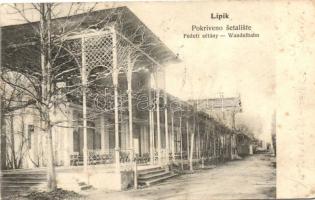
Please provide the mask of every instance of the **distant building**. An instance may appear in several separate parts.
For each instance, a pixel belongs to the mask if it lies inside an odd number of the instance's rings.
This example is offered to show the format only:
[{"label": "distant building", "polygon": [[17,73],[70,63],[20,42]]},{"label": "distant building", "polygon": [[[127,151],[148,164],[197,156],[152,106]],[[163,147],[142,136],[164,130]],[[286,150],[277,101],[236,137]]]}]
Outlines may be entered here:
[{"label": "distant building", "polygon": [[220,98],[214,98],[204,99],[190,100],[189,102],[198,104],[197,105],[197,109],[203,111],[207,113],[214,118],[228,127],[232,129],[235,129],[235,114],[241,112],[242,112],[242,106],[240,97],[236,97],[224,98],[223,96]]}]

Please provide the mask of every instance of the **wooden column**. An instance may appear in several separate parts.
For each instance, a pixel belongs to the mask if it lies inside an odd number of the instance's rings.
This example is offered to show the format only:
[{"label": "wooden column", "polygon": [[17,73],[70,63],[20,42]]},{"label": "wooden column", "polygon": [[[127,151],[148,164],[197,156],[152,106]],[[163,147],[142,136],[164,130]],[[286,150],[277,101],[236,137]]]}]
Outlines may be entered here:
[{"label": "wooden column", "polygon": [[113,50],[113,66],[112,73],[114,92],[114,109],[115,129],[115,168],[116,172],[120,173],[120,156],[119,137],[119,129],[118,102],[118,74],[119,70],[117,64],[118,66],[117,59],[117,42],[115,29],[112,27],[111,29],[112,33],[113,47],[112,52]]},{"label": "wooden column", "polygon": [[169,140],[168,125],[168,116],[167,101],[167,94],[165,90],[164,91],[164,108],[165,124],[165,138],[166,154],[166,163],[169,164]]},{"label": "wooden column", "polygon": [[128,93],[128,104],[129,122],[129,148],[132,149],[131,158],[131,160],[133,160],[134,154],[133,137],[133,119],[132,102],[132,71],[133,67],[131,61],[131,53],[129,50],[128,55],[128,64],[127,75]]},{"label": "wooden column", "polygon": [[[206,147],[205,149],[206,144],[208,141],[207,142],[208,138],[207,137],[210,131],[209,126],[209,124],[207,124],[205,128],[205,130],[203,138],[204,138],[202,142],[203,142],[203,151],[202,149],[203,155],[206,155]],[[210,150],[210,156],[212,151],[213,150]]]},{"label": "wooden column", "polygon": [[206,132],[204,144],[204,152],[207,158],[209,157],[208,152],[209,152],[208,149],[209,139],[210,141],[209,137],[210,139],[209,134],[209,130],[206,131]]},{"label": "wooden column", "polygon": [[186,137],[187,141],[186,143],[187,145],[186,149],[187,153],[187,160],[189,160],[189,119],[187,119],[186,124],[186,129],[187,139]]},{"label": "wooden column", "polygon": [[194,108],[193,117],[193,127],[191,137],[190,143],[191,141],[190,150],[190,171],[193,171],[193,163],[194,151],[195,139],[196,123],[196,115],[197,115],[195,110],[195,106]]},{"label": "wooden column", "polygon": [[86,38],[82,37],[81,42],[82,42],[81,47],[82,45],[82,69],[81,73],[82,81],[82,94],[83,118],[83,161],[84,169],[85,173],[87,171],[88,161],[88,156],[87,137],[87,105],[86,94],[87,80],[87,76],[86,72],[87,72],[85,60],[85,39]]},{"label": "wooden column", "polygon": [[197,149],[196,147],[197,153],[197,158],[200,159],[200,127],[198,122],[197,131],[197,135],[198,133],[196,141],[196,145]]},{"label": "wooden column", "polygon": [[195,133],[193,132],[191,136],[191,141],[190,152],[189,156],[190,154],[190,160],[189,158],[190,166],[190,171],[193,171],[193,159],[194,145],[194,137]]},{"label": "wooden column", "polygon": [[204,149],[205,151],[204,146],[205,135],[207,131],[206,129],[206,125],[205,128],[205,129],[200,139],[200,144],[201,142],[200,146],[201,144],[201,157],[204,157]]},{"label": "wooden column", "polygon": [[174,125],[174,114],[176,113],[172,112],[171,117],[171,148],[172,156],[172,160],[175,161],[175,143],[174,145],[175,140]]},{"label": "wooden column", "polygon": [[181,168],[183,171],[183,141],[182,137],[183,139],[182,132],[182,116],[180,116],[179,121],[179,127],[180,141],[180,152],[181,164]]},{"label": "wooden column", "polygon": [[204,130],[200,136],[199,137],[200,150],[200,154],[199,156],[201,160],[201,168],[204,168],[204,138],[207,130],[206,129],[207,123],[205,122],[204,126]]},{"label": "wooden column", "polygon": [[159,94],[160,92],[158,88],[156,90],[156,101],[157,123],[157,134],[158,146],[157,144],[158,148],[158,162],[160,166],[162,164],[161,151],[161,140],[160,123],[160,108],[159,106],[160,102],[159,100],[160,96]]},{"label": "wooden column", "polygon": [[[150,139],[150,164],[153,165],[154,163],[154,132],[154,115],[153,111],[154,107],[152,101],[152,90],[151,92],[152,84],[149,90],[149,117]],[[152,74],[150,78],[152,83],[153,80],[152,79]]]}]

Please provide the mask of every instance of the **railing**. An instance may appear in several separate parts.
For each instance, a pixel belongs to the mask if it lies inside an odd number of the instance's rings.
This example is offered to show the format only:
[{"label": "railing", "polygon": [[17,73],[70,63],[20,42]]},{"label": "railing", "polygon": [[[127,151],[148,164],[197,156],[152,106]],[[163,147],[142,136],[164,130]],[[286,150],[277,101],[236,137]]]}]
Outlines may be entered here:
[{"label": "railing", "polygon": [[184,160],[188,160],[188,155],[187,151],[182,151],[182,159]]},{"label": "railing", "polygon": [[175,160],[181,160],[181,154],[180,153],[176,153],[174,154]]},{"label": "railing", "polygon": [[[115,159],[115,155],[114,150],[111,149],[107,151],[101,150],[88,150],[88,165],[106,164],[110,164],[114,163]],[[70,165],[73,166],[78,166],[83,165],[83,156],[78,153],[80,152],[73,152],[70,156]]]},{"label": "railing", "polygon": [[153,161],[154,164],[158,163],[158,151],[155,151],[154,154],[154,163]]},{"label": "railing", "polygon": [[146,164],[150,162],[150,153],[144,153],[143,155],[135,154],[135,160],[137,163],[138,164]]},{"label": "railing", "polygon": [[114,150],[105,151],[101,150],[89,150],[88,153],[88,165],[105,164],[109,164],[114,163],[115,157],[115,155]]},{"label": "railing", "polygon": [[[128,168],[132,166],[132,163],[136,162],[138,166],[139,165],[144,165],[149,163],[151,158],[150,157],[150,153],[145,153],[141,155],[139,154],[134,154],[133,149],[120,149],[119,154],[119,161],[123,167],[122,168]],[[115,149],[111,149],[106,151],[102,150],[88,150],[88,165],[96,165],[115,164]],[[173,160],[173,156],[175,161],[181,161],[181,153],[177,152],[173,154],[170,151],[168,156],[165,149],[161,149],[161,165],[166,165]],[[78,153],[80,152],[75,152],[70,155],[70,166],[78,166],[83,165],[83,156]],[[205,162],[212,162],[218,160],[219,156],[215,156],[204,153],[200,153],[200,161],[202,157]],[[189,160],[188,156],[186,151],[182,151],[182,161]],[[153,160],[154,158],[154,164],[158,164],[158,152],[155,150]],[[197,155],[194,151],[194,159],[197,159]]]},{"label": "railing", "polygon": [[121,149],[119,153],[120,157],[119,162],[120,160],[120,170],[123,171],[128,171],[133,169],[134,157],[134,153],[133,149]]},{"label": "railing", "polygon": [[[146,153],[141,155],[133,153],[135,152],[131,149],[120,149],[119,154],[120,170],[123,171],[129,170],[133,170],[135,164],[138,165],[144,165],[150,163],[150,153]],[[98,165],[115,164],[115,149],[111,149],[106,151],[102,150],[88,150],[88,165]],[[158,162],[158,151],[154,152],[154,164],[168,165],[169,163],[173,161],[177,162],[181,161],[181,153],[179,152],[174,153],[174,156],[170,151],[168,155],[166,149],[161,149],[161,163]],[[204,152],[200,154],[199,162],[207,164],[212,163],[217,163],[220,156],[214,156]],[[78,153],[80,152],[73,152],[70,157],[70,166],[78,166],[83,165],[83,156]],[[182,151],[182,162],[186,162],[190,160],[189,159],[186,151]],[[194,162],[196,162],[197,155],[194,151]]]},{"label": "railing", "polygon": [[[88,165],[108,164],[112,164],[115,163],[115,149],[111,149],[106,151],[102,150],[88,150]],[[134,154],[134,153],[132,149],[121,149],[119,153],[120,156],[119,161],[121,164],[126,165],[132,164],[132,162],[136,162],[138,164],[146,164],[150,162],[150,154],[148,153],[142,154],[144,155]],[[70,156],[70,165],[73,166],[78,166],[83,165],[83,156],[78,153],[80,152],[73,152]]]},{"label": "railing", "polygon": [[120,163],[130,163],[132,160],[133,154],[133,150],[131,149],[121,149],[120,152]]},{"label": "railing", "polygon": [[73,152],[70,156],[70,164],[71,166],[75,166],[79,165],[79,163],[81,159],[80,154],[79,156],[79,152]]}]

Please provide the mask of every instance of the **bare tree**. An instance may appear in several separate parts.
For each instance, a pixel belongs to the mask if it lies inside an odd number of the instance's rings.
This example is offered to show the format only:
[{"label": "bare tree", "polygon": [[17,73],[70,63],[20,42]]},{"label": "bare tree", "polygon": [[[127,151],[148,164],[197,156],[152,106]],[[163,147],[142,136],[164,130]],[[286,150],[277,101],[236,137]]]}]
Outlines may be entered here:
[{"label": "bare tree", "polygon": [[[1,85],[0,89],[1,103],[1,146],[2,158],[1,156],[2,169],[4,169],[11,166],[11,168],[21,168],[22,157],[25,153],[25,148],[24,150],[23,145],[24,139],[19,148],[15,148],[13,126],[12,119],[16,112],[22,112],[27,107],[35,104],[35,101],[26,94],[23,89],[21,89],[18,87],[14,87],[14,85],[22,85],[26,86],[29,90],[33,90],[31,84],[26,77],[19,73],[13,72],[9,72],[6,70],[1,70]],[[7,148],[11,149],[11,165],[9,161],[9,166],[6,165],[9,158],[7,156]],[[8,137],[7,132],[9,128],[10,130],[10,137]],[[14,156],[16,151],[18,151],[18,157]],[[6,128],[6,124],[10,124],[10,128],[7,127]],[[12,85],[6,83],[8,82]]]},{"label": "bare tree", "polygon": [[[25,126],[24,115],[25,109],[20,109],[20,110],[10,114],[9,119],[7,123],[10,127],[8,132],[10,133],[9,138],[8,136],[6,141],[7,149],[7,163],[6,168],[9,169],[18,169],[22,167],[22,164],[26,155],[28,154],[30,141],[28,135],[25,134]],[[18,142],[15,141],[17,140]]]},{"label": "bare tree", "polygon": [[[63,78],[74,70],[78,70],[78,66],[73,66],[69,65],[73,58],[66,57],[60,46],[60,38],[68,32],[70,32],[65,30],[66,23],[58,30],[63,30],[59,35],[53,35],[52,30],[52,10],[58,4],[34,4],[25,6],[24,4],[15,4],[11,6],[17,15],[18,14],[31,26],[32,30],[25,30],[25,33],[29,35],[22,43],[7,47],[4,51],[4,56],[6,61],[9,61],[10,65],[4,69],[8,71],[17,71],[19,72],[28,78],[34,87],[34,89],[30,89],[29,85],[25,85],[14,81],[1,74],[2,80],[13,88],[20,90],[28,96],[30,100],[23,105],[23,107],[34,104],[34,106],[39,112],[41,120],[41,130],[47,136],[48,146],[47,167],[48,189],[53,191],[56,187],[56,179],[54,165],[54,160],[52,142],[52,127],[61,122],[56,122],[51,119],[51,115],[54,108],[61,104],[63,99],[58,96],[60,88],[57,87],[58,82],[65,81]],[[29,10],[39,13],[40,21],[37,26],[28,19],[26,13]],[[12,155],[14,158],[14,150],[12,150]],[[12,102],[7,100],[2,100],[5,102]],[[9,106],[5,106],[9,109],[13,109]],[[80,8],[78,5],[76,13]],[[31,33],[26,33],[27,31],[30,31]],[[22,69],[20,65],[24,65]],[[34,66],[36,68],[29,69]],[[11,139],[15,140],[12,136]]]}]

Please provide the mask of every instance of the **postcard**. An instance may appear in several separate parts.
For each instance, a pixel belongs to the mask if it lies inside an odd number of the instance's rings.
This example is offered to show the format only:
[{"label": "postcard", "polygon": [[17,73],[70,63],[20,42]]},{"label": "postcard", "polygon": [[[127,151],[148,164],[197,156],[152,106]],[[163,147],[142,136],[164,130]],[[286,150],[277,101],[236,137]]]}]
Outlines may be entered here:
[{"label": "postcard", "polygon": [[292,1],[288,0],[270,1],[149,1],[119,2],[115,1],[91,2],[30,2],[18,3],[8,2],[0,4],[0,41],[1,67],[0,71],[1,199],[173,199],[182,200],[315,198],[315,159],[313,153],[315,142],[314,132],[315,88],[314,25],[315,9],[313,1]]}]

